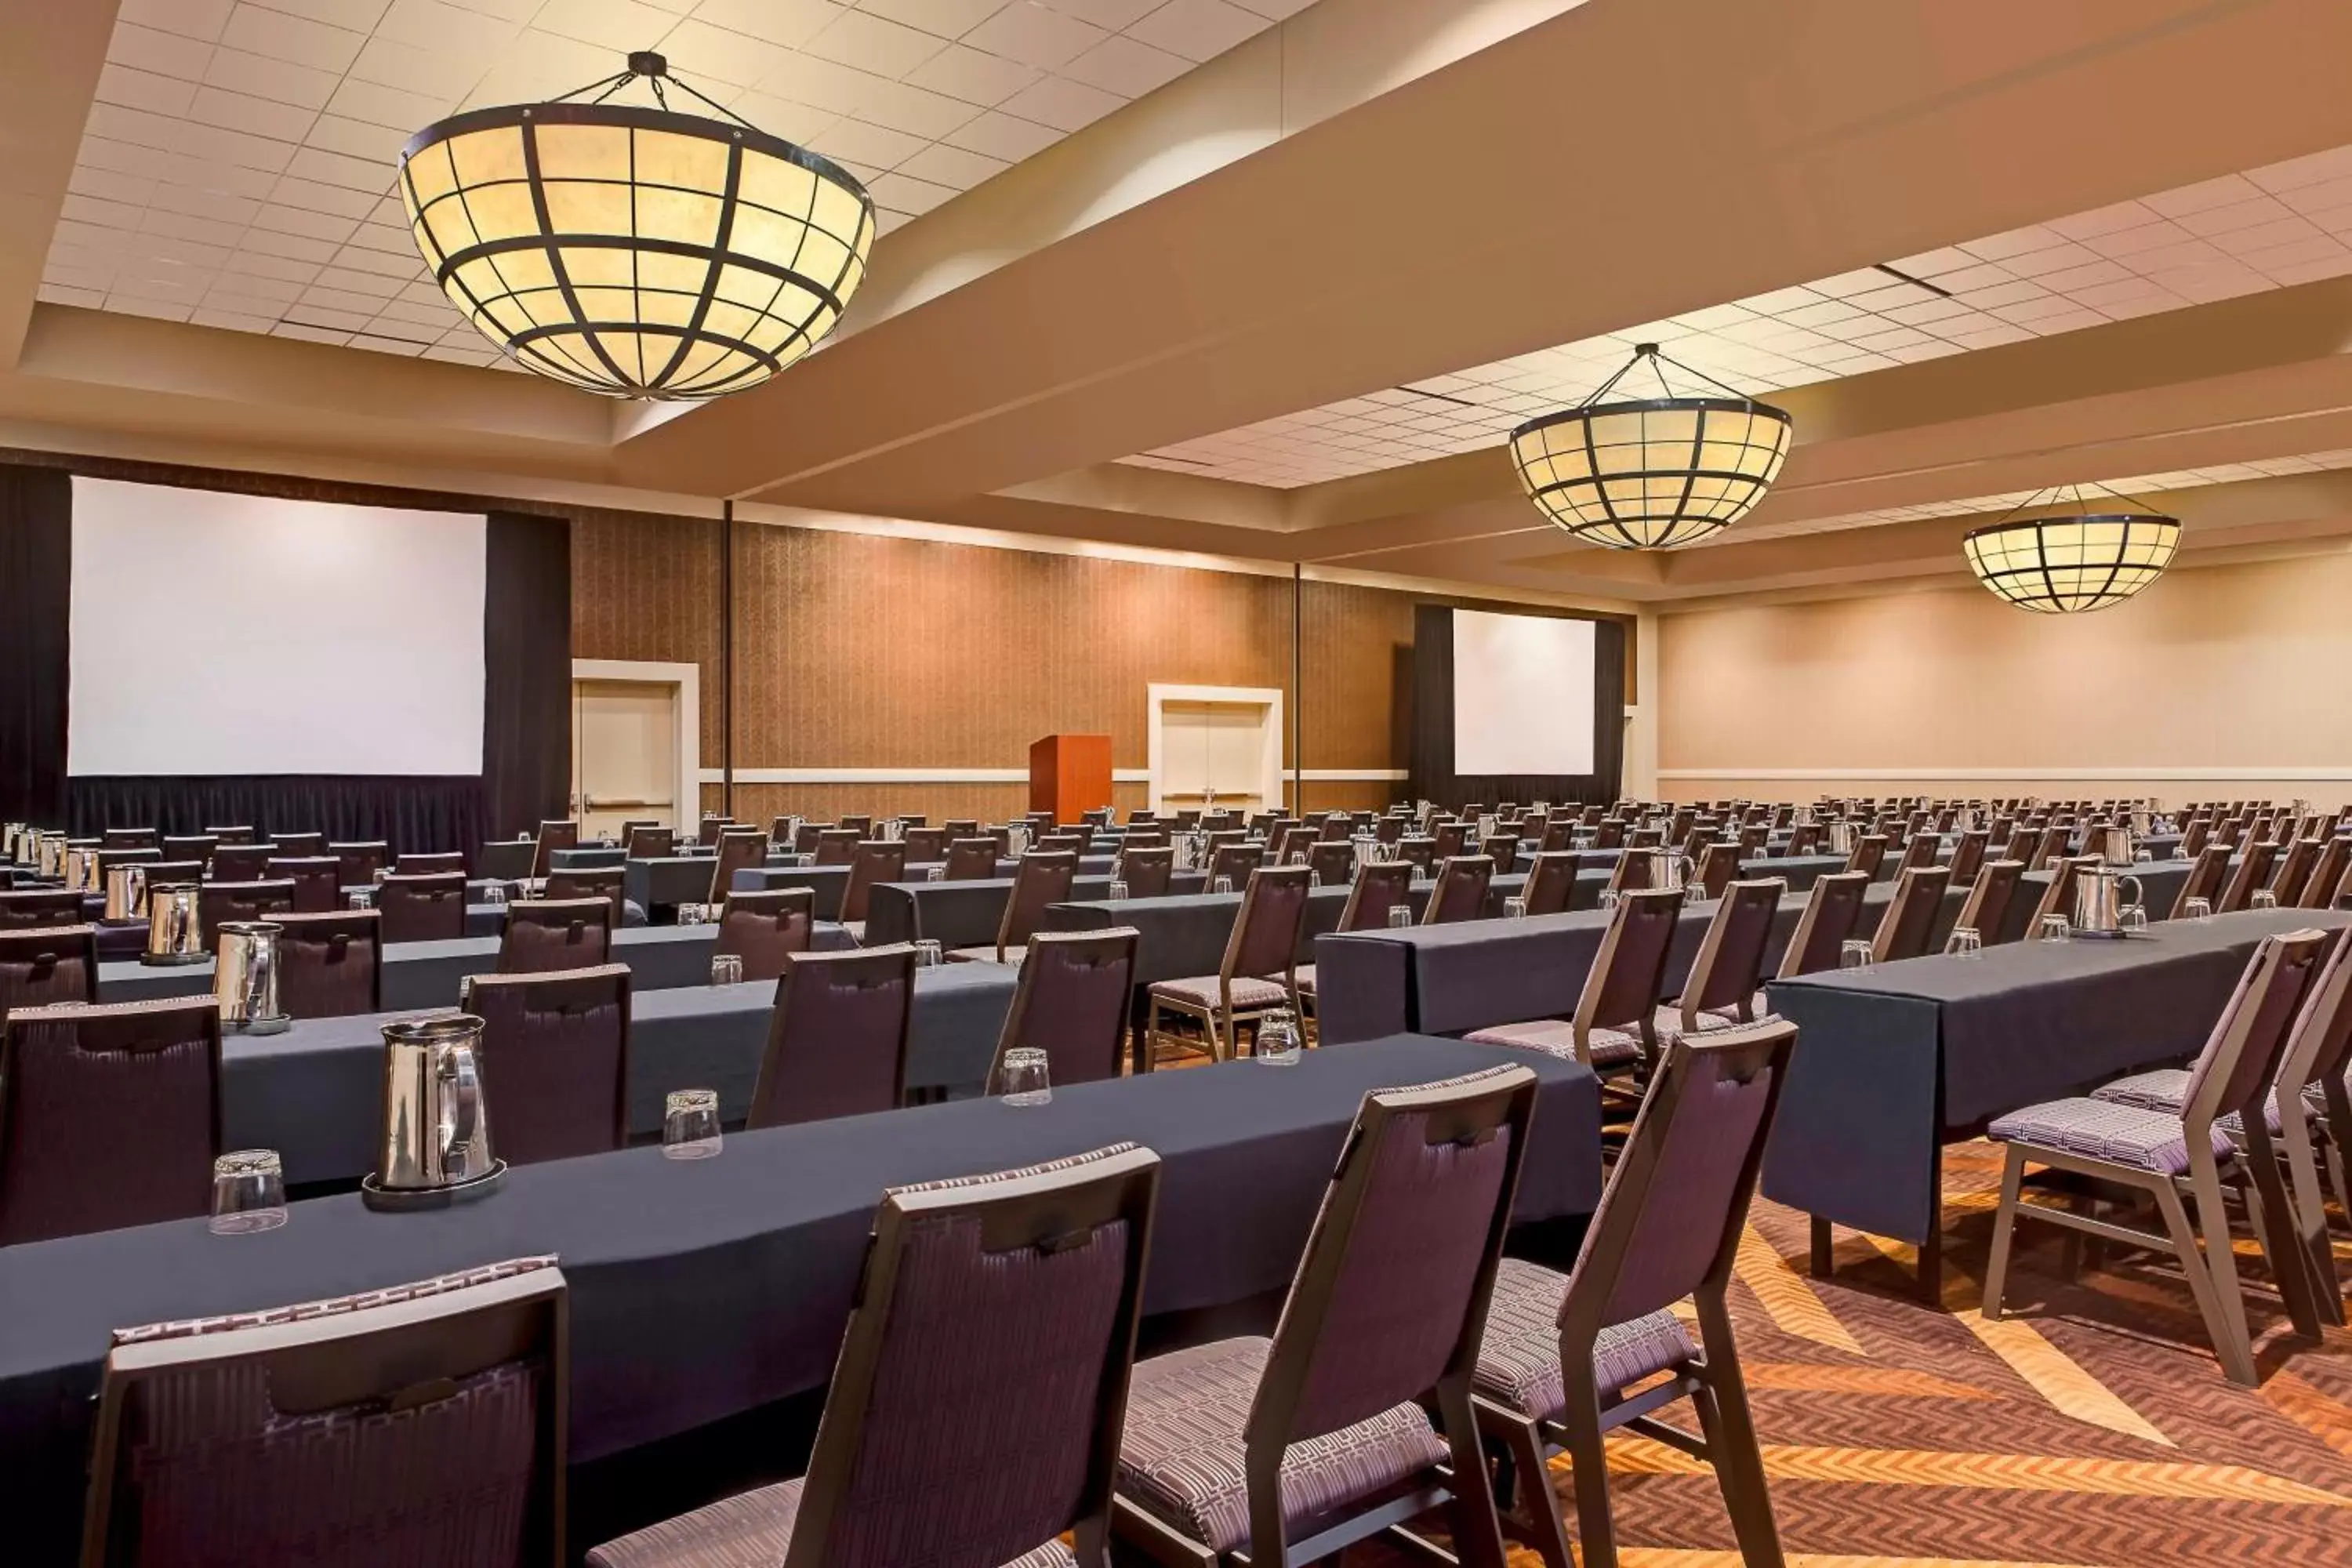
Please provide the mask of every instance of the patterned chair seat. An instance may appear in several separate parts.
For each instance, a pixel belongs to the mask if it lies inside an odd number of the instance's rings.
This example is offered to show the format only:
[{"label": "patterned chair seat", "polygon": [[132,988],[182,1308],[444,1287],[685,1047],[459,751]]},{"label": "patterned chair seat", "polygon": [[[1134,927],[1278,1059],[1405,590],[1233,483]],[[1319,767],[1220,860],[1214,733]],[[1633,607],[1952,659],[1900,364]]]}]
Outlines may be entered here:
[{"label": "patterned chair seat", "polygon": [[998,950],[993,943],[982,946],[950,950],[944,954],[947,962],[966,963],[1002,963],[1008,967],[1019,967],[1025,956],[1026,947],[1007,948],[1001,961],[998,956]]},{"label": "patterned chair seat", "polygon": [[[2164,1068],[2133,1075],[2094,1089],[2091,1098],[2102,1101],[2179,1115],[2186,1106],[2190,1075],[2188,1069]],[[2280,1109],[2274,1094],[2265,1101],[2265,1121],[2268,1131],[2274,1134],[2283,1131]],[[2235,1135],[2242,1126],[2238,1114],[2232,1111],[2217,1120],[2216,1126]]]},{"label": "patterned chair seat", "polygon": [[[1568,1286],[1568,1276],[1507,1257],[1500,1262],[1473,1381],[1475,1393],[1538,1420],[1556,1420],[1565,1412],[1566,1394],[1559,1361],[1559,1310]],[[1594,1345],[1595,1374],[1604,1395],[1695,1358],[1697,1351],[1672,1310],[1663,1310],[1604,1329]]]},{"label": "patterned chair seat", "polygon": [[[780,1563],[784,1558],[801,1502],[803,1480],[798,1479],[741,1493],[590,1550],[585,1562],[593,1568],[746,1568]],[[1005,1568],[1075,1568],[1075,1555],[1056,1539],[1024,1554]]]},{"label": "patterned chair seat", "polygon": [[[2184,1130],[2179,1115],[2086,1098],[2049,1102],[2029,1107],[1993,1121],[1987,1133],[1995,1142],[2025,1143],[2126,1165],[2160,1174],[2180,1175],[2190,1168]],[[2211,1129],[2212,1152],[2217,1160],[2228,1160],[2234,1151],[2228,1133],[2218,1124]]]},{"label": "patterned chair seat", "polygon": [[[1536,1050],[1567,1060],[1576,1060],[1573,1024],[1569,1021],[1551,1019],[1493,1026],[1465,1035],[1468,1041]],[[1590,1031],[1589,1041],[1593,1067],[1601,1068],[1632,1065],[1641,1058],[1639,1037],[1625,1031],[1597,1027]]]},{"label": "patterned chair seat", "polygon": [[1299,994],[1310,996],[1316,994],[1316,965],[1310,963],[1297,966],[1295,973],[1295,984]]},{"label": "patterned chair seat", "polygon": [[[1719,1007],[1701,1009],[1698,1016],[1699,1032],[1742,1026],[1743,1022],[1759,1021],[1769,1016],[1764,992],[1759,991],[1753,997],[1750,1006],[1752,1020],[1741,1020],[1737,1004]],[[1655,1015],[1655,1028],[1662,1037],[1669,1032],[1683,1033],[1680,1004],[1666,1004],[1660,1006]]]},{"label": "patterned chair seat", "polygon": [[[1259,1384],[1271,1342],[1261,1337],[1221,1341],[1136,1363],[1120,1447],[1117,1489],[1127,1500],[1218,1553],[1247,1548],[1249,1527],[1244,1428]],[[1420,1406],[1408,1401],[1352,1426],[1290,1446],[1281,1470],[1280,1488],[1286,1527],[1297,1536],[1321,1515],[1446,1460],[1448,1451]]]},{"label": "patterned chair seat", "polygon": [[[1150,995],[1210,1011],[1222,1005],[1219,975],[1210,975],[1164,980],[1152,983],[1149,988]],[[1280,983],[1255,977],[1235,976],[1232,984],[1232,1003],[1235,1007],[1246,1009],[1282,1005],[1287,999],[1287,993]]]}]

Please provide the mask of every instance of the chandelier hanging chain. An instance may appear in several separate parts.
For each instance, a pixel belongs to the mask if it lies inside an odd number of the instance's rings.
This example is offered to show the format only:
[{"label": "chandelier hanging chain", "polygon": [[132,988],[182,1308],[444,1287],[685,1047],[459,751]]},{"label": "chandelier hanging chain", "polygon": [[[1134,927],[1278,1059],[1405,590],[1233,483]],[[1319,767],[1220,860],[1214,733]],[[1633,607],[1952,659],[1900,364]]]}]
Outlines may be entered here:
[{"label": "chandelier hanging chain", "polygon": [[1733,397],[1752,402],[1752,397],[1708,374],[1664,354],[1657,343],[1641,343],[1634,346],[1633,356],[1595,389],[1572,406],[1581,409],[1598,406],[1622,380],[1646,362],[1657,380],[1663,395],[1670,400],[1679,395],[1664,373],[1663,366],[1670,366]]},{"label": "chandelier hanging chain", "polygon": [[[2084,506],[2084,489],[2085,481],[2070,481],[2033,491],[1997,517],[1988,528],[1998,527],[2010,522],[2042,503],[2045,494],[2053,506],[2063,501],[2071,490],[2073,503],[2078,514]],[[2121,491],[2099,481],[2087,481],[2090,489],[2133,507],[2154,514],[2159,509],[2143,498]],[[2066,514],[2059,513],[2053,516],[2062,518]]]},{"label": "chandelier hanging chain", "polygon": [[665,57],[654,51],[639,51],[630,55],[628,66],[617,73],[556,96],[548,102],[565,102],[593,92],[597,96],[585,101],[593,105],[604,103],[635,79],[645,79],[658,105],[665,110],[670,109],[664,84],[675,87],[706,107],[716,116],[751,131],[759,128],[712,99],[670,69]]}]

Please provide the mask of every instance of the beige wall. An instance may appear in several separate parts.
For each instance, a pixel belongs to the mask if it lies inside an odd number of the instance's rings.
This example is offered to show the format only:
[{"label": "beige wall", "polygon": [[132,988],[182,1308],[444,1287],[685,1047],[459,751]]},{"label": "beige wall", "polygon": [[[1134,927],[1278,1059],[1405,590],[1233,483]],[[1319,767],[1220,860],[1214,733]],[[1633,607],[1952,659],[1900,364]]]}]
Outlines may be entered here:
[{"label": "beige wall", "polygon": [[2352,552],[2174,572],[2127,604],[2083,616],[2044,616],[2008,606],[1975,585],[1823,602],[1664,615],[1658,619],[1660,791],[1672,797],[1810,798],[1822,793],[2157,796],[2167,801],[2244,795],[2352,801]]}]

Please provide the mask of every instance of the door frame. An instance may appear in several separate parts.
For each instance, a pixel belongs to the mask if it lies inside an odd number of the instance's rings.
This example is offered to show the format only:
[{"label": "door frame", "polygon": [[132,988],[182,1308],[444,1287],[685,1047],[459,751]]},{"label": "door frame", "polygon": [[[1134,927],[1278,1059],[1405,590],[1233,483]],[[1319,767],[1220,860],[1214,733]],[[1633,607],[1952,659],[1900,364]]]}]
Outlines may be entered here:
[{"label": "door frame", "polygon": [[[671,688],[675,694],[677,778],[673,781],[673,824],[689,831],[700,818],[700,668],[698,663],[578,658],[572,659],[572,679],[574,684],[583,680],[609,681]],[[575,708],[572,724],[572,768],[569,789],[576,791],[579,781],[578,719]],[[579,816],[582,808],[575,794],[572,797],[572,815]]]},{"label": "door frame", "polygon": [[1266,710],[1260,772],[1262,809],[1280,810],[1286,798],[1286,781],[1283,769],[1284,692],[1280,688],[1260,689],[1152,682],[1147,688],[1147,730],[1150,808],[1155,812],[1161,810],[1164,706],[1171,702],[1202,702],[1259,707]]}]

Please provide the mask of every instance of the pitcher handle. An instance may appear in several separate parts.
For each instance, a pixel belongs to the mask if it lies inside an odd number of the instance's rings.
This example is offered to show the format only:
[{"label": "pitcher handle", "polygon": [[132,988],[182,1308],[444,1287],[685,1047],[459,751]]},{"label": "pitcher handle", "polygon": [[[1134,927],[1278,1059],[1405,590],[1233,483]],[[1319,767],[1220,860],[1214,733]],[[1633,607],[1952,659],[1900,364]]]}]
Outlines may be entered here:
[{"label": "pitcher handle", "polygon": [[451,1154],[461,1146],[470,1146],[480,1137],[480,1091],[477,1054],[469,1044],[456,1043],[445,1047],[438,1070],[455,1085],[450,1094],[444,1098],[444,1109],[438,1130],[443,1169],[447,1170]]},{"label": "pitcher handle", "polygon": [[2144,898],[2140,879],[2135,875],[2124,874],[2117,879],[2119,888],[2126,883],[2130,884],[2130,896],[2126,902],[2144,907]]}]

